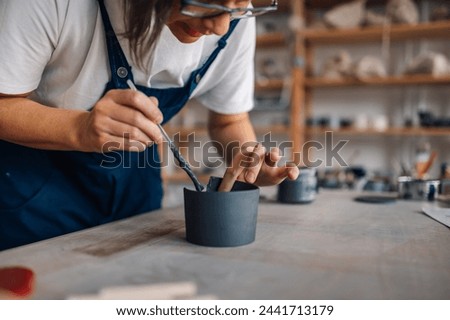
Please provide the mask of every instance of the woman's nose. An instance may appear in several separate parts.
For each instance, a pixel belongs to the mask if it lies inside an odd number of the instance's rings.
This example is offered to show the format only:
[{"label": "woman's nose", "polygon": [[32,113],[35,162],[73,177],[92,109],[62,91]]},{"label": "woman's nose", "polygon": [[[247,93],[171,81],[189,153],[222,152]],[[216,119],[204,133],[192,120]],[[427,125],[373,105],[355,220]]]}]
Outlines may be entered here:
[{"label": "woman's nose", "polygon": [[230,23],[230,16],[227,12],[216,17],[203,19],[204,27],[210,32],[216,35],[225,35],[228,31]]}]

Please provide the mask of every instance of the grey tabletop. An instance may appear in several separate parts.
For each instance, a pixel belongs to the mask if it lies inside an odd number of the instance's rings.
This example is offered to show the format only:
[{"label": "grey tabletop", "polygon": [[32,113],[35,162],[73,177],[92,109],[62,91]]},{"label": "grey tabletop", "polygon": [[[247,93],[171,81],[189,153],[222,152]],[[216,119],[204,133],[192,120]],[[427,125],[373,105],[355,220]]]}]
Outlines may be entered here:
[{"label": "grey tabletop", "polygon": [[212,248],[193,245],[185,241],[184,216],[182,207],[162,210],[17,248],[0,252],[0,267],[21,265],[31,268],[36,273],[36,287],[33,299],[63,299],[75,295],[94,294],[106,287],[184,282],[196,283],[199,295],[210,295],[222,299],[450,299],[450,229],[421,213],[421,202],[400,200],[390,204],[369,204],[352,201],[356,194],[348,191],[322,191],[313,203],[306,205],[288,205],[269,200],[260,200],[256,238],[254,243],[242,247],[226,248]]}]

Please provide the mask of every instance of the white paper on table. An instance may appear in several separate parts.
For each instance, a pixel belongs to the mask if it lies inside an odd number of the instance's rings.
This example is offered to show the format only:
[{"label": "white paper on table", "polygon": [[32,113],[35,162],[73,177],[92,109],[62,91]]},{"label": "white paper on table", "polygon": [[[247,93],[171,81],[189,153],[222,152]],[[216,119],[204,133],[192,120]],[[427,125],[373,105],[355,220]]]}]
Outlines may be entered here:
[{"label": "white paper on table", "polygon": [[[112,287],[108,287],[101,289],[99,293],[94,294],[78,295],[69,296],[68,299],[73,300],[164,300],[187,299],[197,299],[201,296],[197,296],[197,285],[192,282],[180,282],[176,283],[164,283],[145,285],[136,285]],[[205,296],[205,299],[216,299],[216,297],[210,296]]]},{"label": "white paper on table", "polygon": [[422,210],[425,214],[437,221],[447,226],[448,227],[450,227],[450,208],[446,208],[434,207],[428,206],[430,207],[423,207]]}]

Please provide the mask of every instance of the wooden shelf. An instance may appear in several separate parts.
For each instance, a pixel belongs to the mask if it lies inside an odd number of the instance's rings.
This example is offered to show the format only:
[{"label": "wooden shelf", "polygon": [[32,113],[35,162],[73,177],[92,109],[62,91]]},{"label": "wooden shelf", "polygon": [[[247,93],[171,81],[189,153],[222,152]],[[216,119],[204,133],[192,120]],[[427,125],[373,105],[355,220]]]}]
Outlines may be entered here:
[{"label": "wooden shelf", "polygon": [[[206,123],[204,126],[188,127],[183,127],[169,126],[165,127],[166,132],[171,136],[173,136],[178,133],[184,138],[190,134],[194,134],[203,136],[207,134]],[[287,125],[275,125],[259,126],[255,125],[254,128],[256,134],[262,134],[271,132],[275,134],[287,134],[289,129]]]},{"label": "wooden shelf", "polygon": [[256,91],[269,90],[281,90],[283,89],[285,80],[283,79],[271,79],[269,80],[263,81],[259,81],[255,83],[255,89]]},{"label": "wooden shelf", "polygon": [[[305,0],[304,2],[306,7],[310,9],[314,8],[319,9],[325,9],[323,8],[329,9],[336,5],[341,4],[347,2],[351,2],[354,0],[341,0],[337,2],[336,0]],[[367,2],[366,2],[368,6],[373,5],[385,4],[388,0],[367,0]]]},{"label": "wooden shelf", "polygon": [[[382,27],[375,26],[377,27],[366,27],[347,29],[311,29],[300,32],[300,36],[309,44],[327,44],[350,43],[358,43],[370,41],[381,41],[381,40],[385,31]],[[404,24],[400,25],[391,25],[389,33],[392,40],[407,40],[423,38],[450,38],[450,21],[439,21],[437,22],[423,23],[415,25],[408,25]]]},{"label": "wooden shelf", "polygon": [[406,76],[393,76],[382,78],[353,79],[337,79],[337,80],[321,78],[310,78],[306,79],[305,84],[308,88],[340,87],[357,86],[369,86],[376,85],[380,86],[397,85],[399,86],[404,85],[450,85],[450,75],[446,76],[436,77],[429,75],[408,75]]},{"label": "wooden shelf", "polygon": [[266,47],[269,48],[276,46],[276,47],[280,46],[284,46],[286,43],[286,37],[283,33],[279,32],[275,33],[270,33],[259,35],[257,37],[256,42],[256,46],[262,48]]},{"label": "wooden shelf", "polygon": [[333,134],[349,136],[445,136],[450,137],[450,128],[389,128],[383,131],[379,131],[372,129],[362,130],[354,128],[343,129],[319,128],[313,128],[309,127],[311,128],[307,128],[307,133],[314,135],[321,135],[328,131],[334,132]]}]

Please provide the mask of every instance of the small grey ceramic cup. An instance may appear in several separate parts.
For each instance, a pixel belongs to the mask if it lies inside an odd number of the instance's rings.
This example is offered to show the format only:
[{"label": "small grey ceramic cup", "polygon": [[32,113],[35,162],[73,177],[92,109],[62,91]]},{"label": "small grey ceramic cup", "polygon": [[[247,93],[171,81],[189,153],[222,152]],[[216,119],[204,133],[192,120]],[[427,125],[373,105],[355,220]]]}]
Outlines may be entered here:
[{"label": "small grey ceramic cup", "polygon": [[207,192],[200,192],[184,188],[185,223],[186,229],[186,238],[188,242],[199,245],[214,247],[231,247],[245,245],[251,243],[255,240],[257,218],[259,198],[259,189],[257,186],[237,181],[230,192],[220,192],[216,191],[222,179],[215,177],[211,177]]},{"label": "small grey ceramic cup", "polygon": [[305,204],[314,201],[316,196],[317,190],[317,183],[316,170],[313,168],[309,168],[301,167],[299,175],[296,180],[291,180],[285,179],[278,187],[278,201],[284,203],[301,203]]}]

